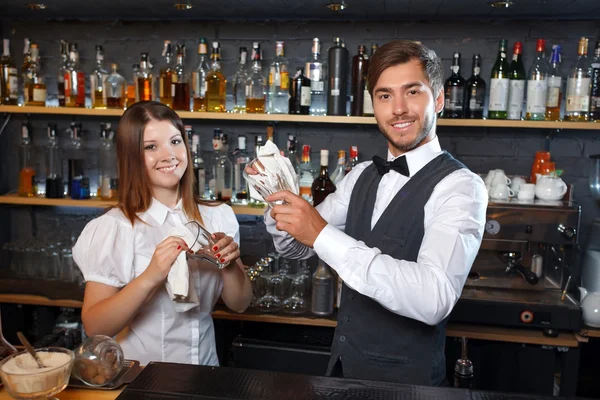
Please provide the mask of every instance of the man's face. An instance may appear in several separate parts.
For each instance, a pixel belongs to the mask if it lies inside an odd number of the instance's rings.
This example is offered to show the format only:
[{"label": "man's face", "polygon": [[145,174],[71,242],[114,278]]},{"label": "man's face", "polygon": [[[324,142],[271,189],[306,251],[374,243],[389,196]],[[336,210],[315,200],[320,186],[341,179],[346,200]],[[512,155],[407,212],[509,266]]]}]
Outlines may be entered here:
[{"label": "man's face", "polygon": [[408,62],[390,67],[383,71],[373,89],[373,100],[374,114],[381,132],[388,139],[389,149],[394,156],[398,156],[421,145],[426,143],[435,136],[436,113],[442,110],[444,102],[444,98],[442,89],[434,98],[430,84],[418,59],[413,59]]}]

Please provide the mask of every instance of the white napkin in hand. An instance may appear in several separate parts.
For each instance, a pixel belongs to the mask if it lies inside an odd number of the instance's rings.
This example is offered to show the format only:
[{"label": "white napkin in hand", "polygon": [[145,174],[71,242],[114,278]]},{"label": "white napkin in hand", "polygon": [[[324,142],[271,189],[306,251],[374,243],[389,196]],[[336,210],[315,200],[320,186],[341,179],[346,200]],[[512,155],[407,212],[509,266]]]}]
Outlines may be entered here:
[{"label": "white napkin in hand", "polygon": [[[199,305],[198,297],[195,288],[189,286],[189,269],[185,251],[179,254],[172,266],[168,274],[167,281],[165,285],[171,299],[175,302],[174,307],[177,312],[185,312]],[[200,236],[195,244],[196,238],[184,225],[170,228],[168,235],[182,238],[194,253],[201,248],[204,237]]]},{"label": "white napkin in hand", "polygon": [[[299,193],[298,177],[289,159],[281,155],[277,146],[269,139],[260,149],[257,156],[267,171],[274,174],[278,174],[283,178],[294,194],[298,195]],[[261,195],[254,189],[253,184],[256,179],[254,175],[248,175],[247,179],[251,197],[260,201],[264,201]]]}]

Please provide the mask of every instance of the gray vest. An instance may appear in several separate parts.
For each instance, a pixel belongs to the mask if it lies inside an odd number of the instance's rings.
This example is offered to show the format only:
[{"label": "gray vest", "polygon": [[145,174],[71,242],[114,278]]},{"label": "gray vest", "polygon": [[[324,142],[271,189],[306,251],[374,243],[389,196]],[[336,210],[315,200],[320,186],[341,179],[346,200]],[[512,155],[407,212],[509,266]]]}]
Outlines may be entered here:
[{"label": "gray vest", "polygon": [[[327,375],[331,374],[337,361],[341,360],[344,377],[349,378],[423,385],[440,385],[445,377],[445,320],[436,326],[430,326],[421,322],[392,313],[375,301],[344,285]],[[426,165],[406,183],[392,200],[371,231],[371,222],[378,186],[381,178],[375,166],[371,165],[364,170],[352,191],[345,228],[347,234],[371,247],[377,247],[385,254],[401,260],[416,261],[424,234],[424,208],[435,187],[444,177],[457,170],[466,167],[445,152]]]}]

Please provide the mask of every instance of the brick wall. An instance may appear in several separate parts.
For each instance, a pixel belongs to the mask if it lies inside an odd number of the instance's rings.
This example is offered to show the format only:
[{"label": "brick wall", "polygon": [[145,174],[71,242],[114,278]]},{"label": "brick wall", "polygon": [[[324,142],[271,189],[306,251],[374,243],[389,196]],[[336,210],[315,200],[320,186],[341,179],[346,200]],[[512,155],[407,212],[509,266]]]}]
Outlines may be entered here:
[{"label": "brick wall", "polygon": [[[524,63],[528,69],[534,56],[535,41],[539,38],[547,39],[548,46],[561,43],[563,51],[563,71],[567,71],[576,56],[577,39],[581,36],[590,37],[591,48],[600,30],[596,21],[547,22],[531,21],[505,22],[484,21],[478,22],[346,22],[342,23],[322,22],[130,22],[58,21],[46,22],[2,20],[0,24],[2,35],[12,40],[11,50],[18,65],[22,62],[21,50],[24,37],[29,37],[40,45],[43,68],[48,77],[48,91],[50,98],[56,94],[55,79],[59,56],[59,39],[78,43],[83,68],[87,73],[94,69],[94,45],[104,45],[105,63],[118,62],[123,75],[129,79],[131,65],[138,62],[140,52],[149,52],[155,73],[161,66],[162,40],[185,41],[188,54],[187,63],[190,68],[195,66],[198,37],[221,41],[225,76],[231,77],[236,70],[238,47],[243,45],[250,49],[253,41],[261,41],[266,65],[274,58],[275,40],[285,40],[286,54],[292,68],[303,65],[310,52],[312,37],[320,37],[324,56],[334,35],[343,37],[352,57],[359,44],[384,43],[395,38],[419,40],[442,56],[447,76],[453,51],[462,53],[463,76],[469,77],[472,54],[482,54],[482,75],[489,84],[490,71],[496,56],[499,38],[507,38],[510,46],[517,40],[524,41]],[[587,189],[588,155],[600,152],[600,139],[597,131],[468,128],[440,127],[438,133],[444,147],[474,171],[484,173],[493,168],[504,168],[507,173],[528,175],[535,150],[550,149],[558,167],[565,170],[564,180],[575,185],[575,196],[582,208],[582,237],[584,237],[592,219],[599,216],[599,208]],[[362,159],[367,160],[374,154],[385,155],[386,143],[374,125],[295,124],[279,123],[276,127],[278,144],[283,147],[288,133],[297,134],[300,144],[312,144],[313,160],[317,160],[319,148],[330,149],[330,165],[334,165],[336,150],[347,149],[352,144],[358,144]],[[0,193],[16,189],[18,172],[17,151],[19,122],[26,115],[14,115],[0,139]],[[239,134],[249,135],[249,143],[253,143],[252,135],[265,132],[265,123],[211,121],[186,121],[194,126],[195,131],[201,132],[205,160],[210,158],[212,128],[220,127],[234,139]],[[35,143],[42,145],[46,124],[51,121],[56,122],[63,136],[71,118],[33,115],[28,118],[33,123]],[[79,117],[89,138],[92,157],[99,137],[99,123],[103,121],[118,122],[116,118]]]}]

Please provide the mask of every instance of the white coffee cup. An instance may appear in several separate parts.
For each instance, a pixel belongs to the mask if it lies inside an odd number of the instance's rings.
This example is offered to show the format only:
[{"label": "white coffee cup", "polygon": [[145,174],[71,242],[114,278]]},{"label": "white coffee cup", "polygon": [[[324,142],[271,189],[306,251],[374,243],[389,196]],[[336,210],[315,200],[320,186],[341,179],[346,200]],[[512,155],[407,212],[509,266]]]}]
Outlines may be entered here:
[{"label": "white coffee cup", "polygon": [[515,193],[509,188],[507,184],[503,183],[498,183],[500,184],[493,185],[490,191],[489,190],[489,195],[491,199],[500,200],[507,200],[512,197],[514,197]]},{"label": "white coffee cup", "polygon": [[514,176],[510,185],[510,188],[516,193],[514,194],[518,194],[520,190],[520,187],[524,184],[526,184],[526,180],[522,177],[518,176]]},{"label": "white coffee cup", "polygon": [[525,183],[524,183],[520,185],[517,197],[520,200],[534,200],[535,196],[535,184]]},{"label": "white coffee cup", "polygon": [[491,186],[493,187],[499,184],[511,185],[511,179],[508,178],[505,173],[502,169],[496,169],[491,182]]},{"label": "white coffee cup", "polygon": [[490,170],[484,179],[484,181],[486,188],[490,189],[492,185],[492,181],[494,178],[496,171],[497,170]]}]

